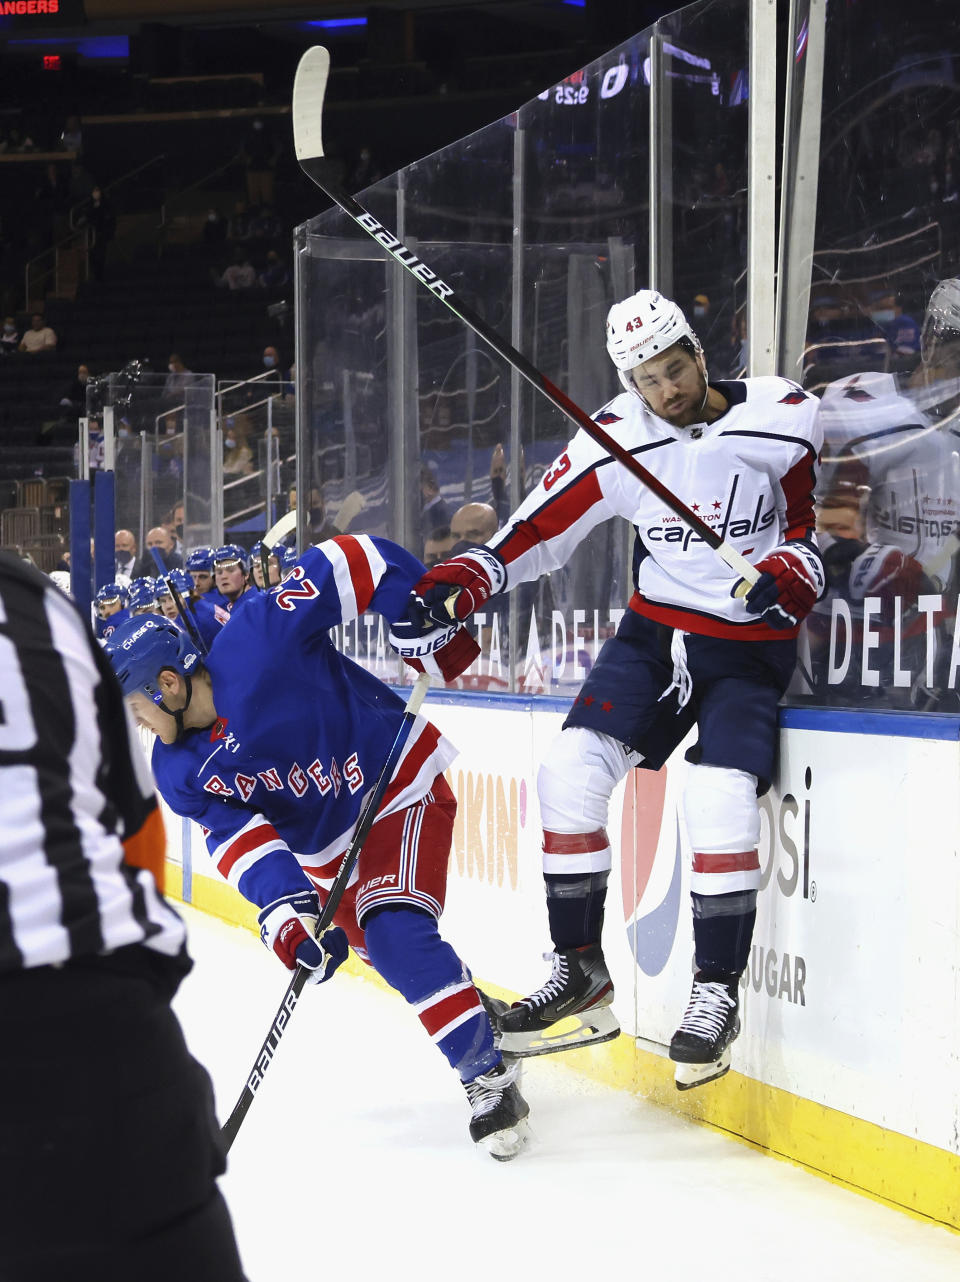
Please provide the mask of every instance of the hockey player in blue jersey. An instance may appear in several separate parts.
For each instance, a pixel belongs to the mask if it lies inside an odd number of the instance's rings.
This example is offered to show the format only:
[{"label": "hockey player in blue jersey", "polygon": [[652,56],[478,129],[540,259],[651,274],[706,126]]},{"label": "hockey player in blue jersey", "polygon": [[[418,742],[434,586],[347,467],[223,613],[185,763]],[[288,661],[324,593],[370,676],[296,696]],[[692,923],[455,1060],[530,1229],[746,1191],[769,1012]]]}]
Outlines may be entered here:
[{"label": "hockey player in blue jersey", "polygon": [[[824,569],[814,541],[813,489],[821,440],[816,399],[785,379],[770,377],[710,383],[699,341],[678,305],[653,291],[643,290],[609,309],[606,345],[624,390],[594,416],[599,424],[761,571],[750,590],[673,511],[581,429],[490,543],[433,566],[416,587],[405,618],[393,630],[400,646],[452,618],[463,621],[491,597],[563,565],[589,530],[612,515],[627,518],[635,528],[635,591],[615,637],[607,641],[539,771],[538,791],[543,829],[543,869],[554,949],[548,982],[501,1017],[502,1045],[518,1054],[543,1053],[616,1036],[619,1029],[610,1007],[614,991],[601,949],[603,908],[612,855],[606,827],[610,794],[631,768],[659,769],[695,723],[700,737],[691,751],[683,805],[693,856],[691,883],[696,971],[689,1004],[670,1045],[678,1088],[687,1089],[720,1076],[730,1068],[730,1044],[739,1032],[739,982],[749,954],[760,884],[758,795],[767,790],[774,772],[778,702],[793,672],[799,624],[825,590]],[[576,1033],[559,1023],[571,1015],[580,1022]]]},{"label": "hockey player in blue jersey", "polygon": [[232,614],[240,602],[256,592],[249,575],[250,567],[250,559],[248,553],[238,544],[226,544],[215,549],[213,557],[213,569],[216,588],[225,601],[225,608]]},{"label": "hockey player in blue jersey", "polygon": [[[210,600],[210,594],[197,595],[192,575],[185,570],[175,569],[157,579],[157,601],[161,613],[189,632],[191,628],[202,640],[204,649],[208,650],[226,622],[231,618],[226,608]],[[188,617],[186,622],[181,616],[171,589],[171,584],[176,588]]]},{"label": "hockey player in blue jersey", "polygon": [[[364,801],[380,770],[403,717],[403,703],[396,693],[336,650],[328,630],[369,610],[395,620],[424,567],[403,549],[381,538],[341,536],[308,549],[281,586],[251,594],[202,659],[185,635],[164,619],[133,620],[113,637],[108,652],[136,719],[158,736],[151,759],[158,788],[173,810],[205,827],[210,857],[222,876],[258,907],[262,939],[291,970],[299,962],[324,981],[345,958],[348,943],[406,998],[465,1086],[472,1108],[470,1135],[501,1161],[514,1157],[523,1143],[527,1106],[518,1090],[516,1062],[502,1060],[484,1004],[463,963],[438,931],[456,802],[442,773],[456,752],[432,724],[418,716],[330,930],[315,940],[314,927]],[[464,629],[449,629],[438,669],[473,660],[477,647]]]},{"label": "hockey player in blue jersey", "polygon": [[116,629],[131,616],[127,606],[128,600],[127,589],[119,583],[111,583],[103,586],[96,592],[94,600],[97,613],[95,634],[98,640],[107,640]]}]

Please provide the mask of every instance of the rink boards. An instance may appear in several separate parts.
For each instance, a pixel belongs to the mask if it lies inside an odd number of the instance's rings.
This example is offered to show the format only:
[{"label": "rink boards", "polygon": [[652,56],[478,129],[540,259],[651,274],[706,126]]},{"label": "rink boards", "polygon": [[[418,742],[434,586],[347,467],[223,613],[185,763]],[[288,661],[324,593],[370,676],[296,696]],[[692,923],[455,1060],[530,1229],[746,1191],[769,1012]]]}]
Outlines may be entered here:
[{"label": "rink boards", "polygon": [[[790,1159],[908,1209],[960,1228],[960,863],[958,859],[960,746],[956,719],[792,710],[784,711],[777,784],[763,800],[760,858],[764,876],[750,961],[742,992],[743,1031],[734,1048],[734,1070],[725,1080],[691,1092],[676,1093],[665,1047],[689,996],[693,940],[688,893],[689,851],[680,801],[686,767],[681,749],[661,772],[635,771],[615,796],[607,828],[616,851],[604,926],[604,946],[616,987],[615,1008],[625,1036],[604,1046],[570,1055],[580,1069],[651,1097]],[[540,986],[549,970],[541,955],[550,948],[540,870],[536,765],[564,719],[560,702],[432,694],[428,714],[461,751],[448,776],[459,803],[443,931],[490,990],[513,996]],[[167,813],[171,889],[190,903],[250,925],[255,914],[214,872],[198,828]]]}]

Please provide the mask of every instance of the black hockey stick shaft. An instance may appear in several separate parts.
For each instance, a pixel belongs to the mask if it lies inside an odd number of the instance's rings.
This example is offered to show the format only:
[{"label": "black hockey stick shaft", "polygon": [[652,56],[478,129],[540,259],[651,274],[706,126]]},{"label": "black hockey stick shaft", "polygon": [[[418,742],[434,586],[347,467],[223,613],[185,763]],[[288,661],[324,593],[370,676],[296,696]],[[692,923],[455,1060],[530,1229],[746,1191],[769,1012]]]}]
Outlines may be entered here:
[{"label": "black hockey stick shaft", "polygon": [[158,577],[162,579],[171,595],[180,618],[187,633],[202,657],[206,657],[209,652],[207,647],[195,624],[195,620],[191,617],[180,593],[169,574],[158,548],[154,547],[151,551],[159,572]]},{"label": "black hockey stick shaft", "polygon": [[598,425],[594,420],[478,315],[457,297],[455,291],[356,200],[338,186],[322,148],[322,111],[329,66],[329,53],[321,46],[315,46],[302,55],[295,78],[293,97],[293,120],[296,154],[302,170],[334,203],[488,345],[578,427],[615,458],[670,509],[743,578],[754,584],[759,576],[754,567],[654,475]]},{"label": "black hockey stick shaft", "polygon": [[[405,706],[401,723],[381,772],[360,813],[352,837],[338,869],[318,922],[315,934],[318,940],[331,924],[370,829],[376,817],[430,683],[430,676],[425,673],[418,677]],[[308,968],[298,965],[275,1015],[269,1031],[256,1057],[241,1093],[228,1119],[220,1130],[226,1152],[230,1149],[267,1071],[310,974]]]}]

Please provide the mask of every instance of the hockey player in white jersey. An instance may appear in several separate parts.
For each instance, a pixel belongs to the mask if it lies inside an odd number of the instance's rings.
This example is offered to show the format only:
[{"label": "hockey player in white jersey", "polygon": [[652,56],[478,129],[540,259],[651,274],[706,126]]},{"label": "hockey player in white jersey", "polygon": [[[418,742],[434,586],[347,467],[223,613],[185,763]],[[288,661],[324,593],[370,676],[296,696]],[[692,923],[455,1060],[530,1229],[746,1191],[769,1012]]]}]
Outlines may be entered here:
[{"label": "hockey player in white jersey", "polygon": [[[701,345],[677,304],[645,289],[610,308],[606,344],[624,388],[593,419],[761,571],[750,590],[673,511],[581,430],[491,541],[438,564],[417,583],[397,637],[420,635],[451,619],[464,620],[487,600],[564,564],[589,530],[612,515],[629,519],[636,531],[634,594],[616,635],[607,642],[540,768],[538,783],[549,926],[554,946],[549,980],[501,1016],[502,1046],[517,1054],[537,1054],[615,1037],[620,1029],[611,1009],[613,989],[600,945],[604,902],[612,855],[606,827],[611,791],[631,768],[659,769],[695,722],[699,732],[684,793],[686,824],[693,850],[692,897],[696,971],[689,1004],[669,1047],[680,1090],[714,1079],[729,1069],[731,1043],[739,1031],[738,984],[749,954],[760,882],[758,801],[774,774],[778,701],[794,670],[797,628],[826,585],[814,537],[813,489],[820,441],[816,399],[786,379],[771,377],[708,383]],[[571,1036],[568,1016],[581,1025]]]}]

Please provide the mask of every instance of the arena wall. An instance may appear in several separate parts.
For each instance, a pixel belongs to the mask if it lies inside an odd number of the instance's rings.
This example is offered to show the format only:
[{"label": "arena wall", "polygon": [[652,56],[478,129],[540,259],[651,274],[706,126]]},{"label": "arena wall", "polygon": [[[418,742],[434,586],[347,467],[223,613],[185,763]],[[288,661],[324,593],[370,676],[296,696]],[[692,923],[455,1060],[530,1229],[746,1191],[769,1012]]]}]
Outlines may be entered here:
[{"label": "arena wall", "polygon": [[[779,780],[762,803],[761,863],[764,881],[750,963],[742,993],[743,1025],[728,1078],[692,1092],[677,1093],[665,1048],[689,994],[692,954],[687,840],[679,801],[685,769],[681,748],[660,773],[636,771],[615,796],[608,826],[621,855],[612,875],[603,942],[616,986],[615,1008],[625,1034],[613,1043],[563,1056],[589,1076],[629,1089],[866,1193],[960,1230],[960,860],[958,856],[958,722],[953,718],[784,710]],[[541,954],[550,947],[540,873],[536,765],[564,718],[561,700],[432,694],[429,714],[462,751],[448,775],[459,802],[444,925],[449,936],[488,990],[509,998],[538,987],[547,973]],[[170,889],[189,903],[255,930],[255,912],[214,873],[199,828],[168,813]]]}]

